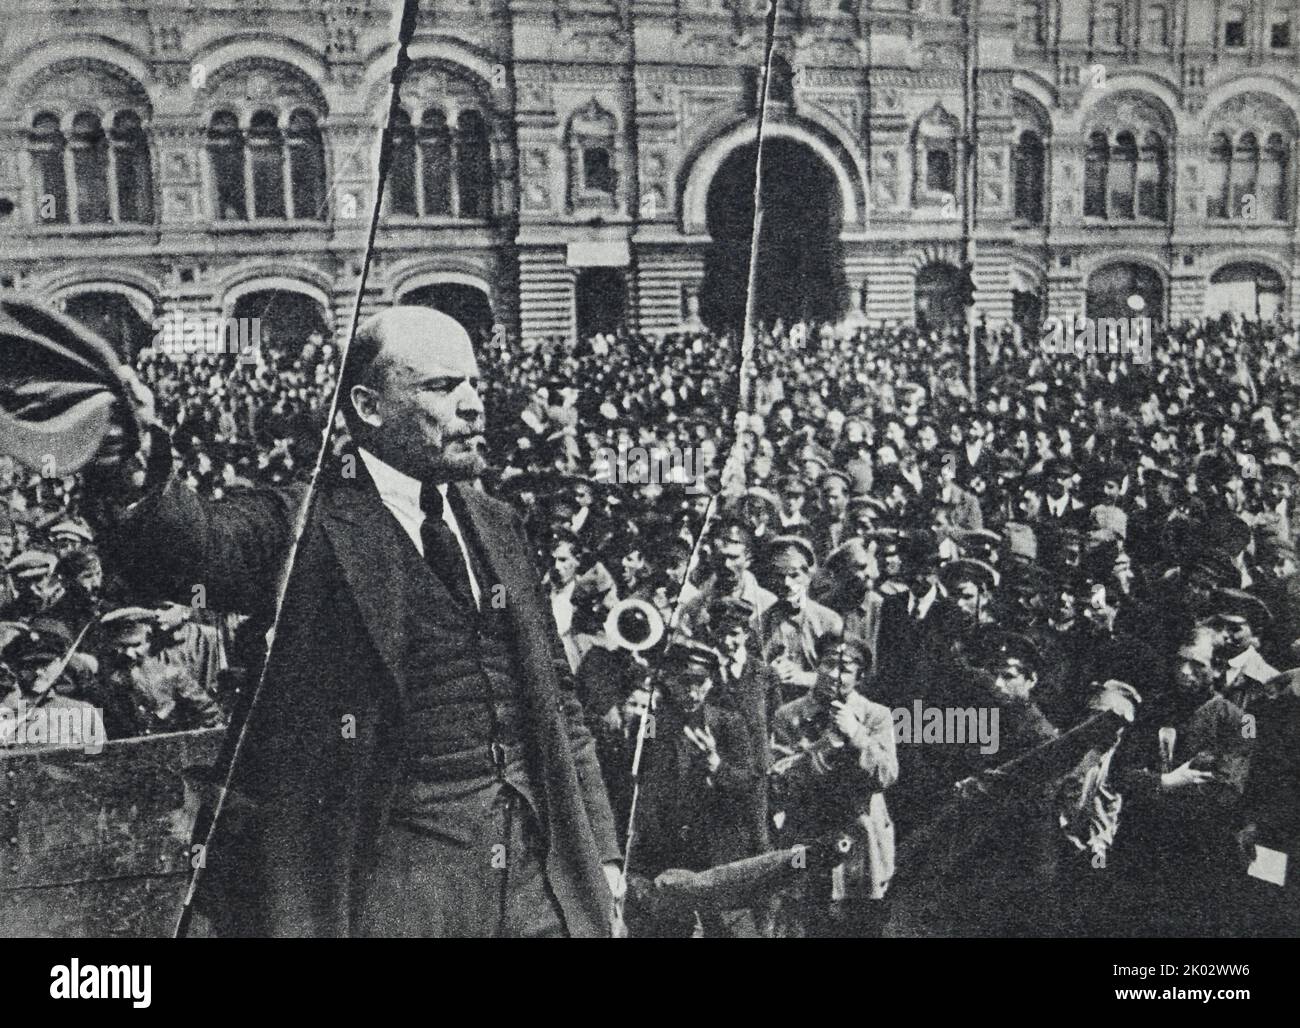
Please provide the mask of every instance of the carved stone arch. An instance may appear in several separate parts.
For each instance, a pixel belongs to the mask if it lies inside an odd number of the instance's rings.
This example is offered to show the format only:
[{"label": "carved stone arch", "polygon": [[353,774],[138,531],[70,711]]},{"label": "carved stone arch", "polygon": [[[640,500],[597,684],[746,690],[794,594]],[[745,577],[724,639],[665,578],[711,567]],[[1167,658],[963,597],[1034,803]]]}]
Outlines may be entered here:
[{"label": "carved stone arch", "polygon": [[43,68],[21,85],[15,97],[17,107],[23,112],[22,119],[27,127],[35,115],[47,111],[57,114],[65,134],[70,130],[72,118],[81,111],[93,112],[104,122],[116,111],[133,110],[146,125],[152,116],[152,106],[148,92],[141,82],[120,66],[103,60],[78,58],[58,61]]},{"label": "carved stone arch", "polygon": [[[683,161],[679,175],[680,212],[683,233],[702,234],[707,232],[707,209],[708,193],[714,177],[732,151],[755,142],[757,132],[755,119],[742,117],[702,144]],[[838,139],[817,123],[801,118],[789,118],[769,123],[765,128],[765,138],[789,138],[805,144],[823,160],[832,173],[839,189],[843,220],[845,227],[860,225],[865,215],[866,188],[860,167]]]},{"label": "carved stone arch", "polygon": [[[75,65],[94,66],[101,69],[113,78],[130,85],[133,92],[138,91],[139,101],[146,109],[152,106],[146,84],[153,80],[149,64],[144,54],[133,47],[104,36],[89,34],[76,34],[37,44],[29,49],[11,66],[0,73],[0,110],[13,113],[27,112],[30,101],[23,98],[52,74],[58,76],[59,70]],[[69,59],[65,55],[71,52],[79,54],[77,58]]]},{"label": "carved stone arch", "polygon": [[625,192],[626,177],[624,155],[617,116],[594,96],[570,115],[565,128],[565,148],[568,155],[568,205],[570,211],[589,208],[617,209]]},{"label": "carved stone arch", "polygon": [[38,292],[55,303],[88,293],[110,293],[122,296],[145,322],[152,323],[158,310],[161,291],[158,285],[147,276],[129,269],[122,269],[108,273],[86,269],[76,269],[60,274],[42,284]]},{"label": "carved stone arch", "polygon": [[1115,87],[1114,91],[1108,88],[1102,97],[1088,104],[1081,120],[1084,136],[1096,129],[1104,130],[1112,141],[1119,132],[1128,131],[1140,139],[1149,131],[1157,131],[1168,142],[1172,142],[1177,132],[1177,118],[1166,99],[1144,89]]},{"label": "carved stone arch", "polygon": [[1232,95],[1216,106],[1205,119],[1207,137],[1222,130],[1234,141],[1244,131],[1254,131],[1261,140],[1273,132],[1280,132],[1288,139],[1296,139],[1298,124],[1296,111],[1287,101],[1270,92],[1248,91]]},{"label": "carved stone arch", "polygon": [[235,111],[242,127],[246,129],[254,112],[262,110],[274,111],[283,128],[289,112],[300,107],[313,111],[321,124],[327,119],[329,110],[325,96],[317,84],[300,69],[277,58],[251,56],[228,63],[208,72],[206,88],[201,92],[205,123],[215,111],[223,109]]},{"label": "carved stone arch", "polygon": [[237,268],[223,280],[218,288],[223,315],[229,317],[233,312],[236,301],[244,295],[264,291],[280,291],[300,293],[316,301],[321,308],[327,323],[333,324],[334,314],[331,293],[333,283],[329,276],[318,269],[304,264],[280,265],[259,264]]}]

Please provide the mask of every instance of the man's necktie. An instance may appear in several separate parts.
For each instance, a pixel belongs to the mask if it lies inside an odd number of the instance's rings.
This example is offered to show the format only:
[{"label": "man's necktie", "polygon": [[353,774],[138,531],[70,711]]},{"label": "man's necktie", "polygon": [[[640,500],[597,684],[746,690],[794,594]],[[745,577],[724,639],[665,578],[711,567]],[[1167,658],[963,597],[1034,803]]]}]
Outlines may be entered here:
[{"label": "man's necktie", "polygon": [[440,492],[434,485],[425,484],[421,490],[421,508],[426,515],[421,528],[421,537],[426,561],[456,599],[471,608],[476,606],[464,555],[454,534],[443,518],[443,500]]}]

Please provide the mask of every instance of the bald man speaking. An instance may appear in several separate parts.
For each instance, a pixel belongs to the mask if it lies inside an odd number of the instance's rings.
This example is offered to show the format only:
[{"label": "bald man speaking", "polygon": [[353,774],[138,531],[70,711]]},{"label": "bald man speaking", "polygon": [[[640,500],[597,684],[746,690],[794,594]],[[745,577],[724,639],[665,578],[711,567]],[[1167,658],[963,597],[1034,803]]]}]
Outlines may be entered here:
[{"label": "bald man speaking", "polygon": [[[394,307],[367,320],[357,331],[339,390],[352,446],[326,461],[293,563],[260,694],[246,715],[247,735],[205,862],[195,905],[219,934],[287,936],[609,936],[619,856],[610,806],[519,516],[472,485],[485,468],[480,370],[466,331],[449,316],[419,307]],[[155,589],[185,603],[202,584],[209,607],[248,613],[270,624],[304,491],[248,489],[218,503],[201,499],[170,474],[167,439],[155,427],[139,455],[116,454],[110,441],[99,459],[99,490],[112,492],[112,547],[120,564]],[[137,384],[141,420],[151,421],[151,399]]]}]

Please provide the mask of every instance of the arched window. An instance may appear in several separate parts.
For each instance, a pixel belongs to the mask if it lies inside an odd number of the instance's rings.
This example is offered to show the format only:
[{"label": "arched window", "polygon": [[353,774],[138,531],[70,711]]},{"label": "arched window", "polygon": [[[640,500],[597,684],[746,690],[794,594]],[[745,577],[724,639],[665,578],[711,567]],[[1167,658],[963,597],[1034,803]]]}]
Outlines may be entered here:
[{"label": "arched window", "polygon": [[1289,148],[1281,133],[1272,133],[1267,140],[1260,166],[1258,186],[1259,194],[1259,212],[1263,218],[1282,221],[1288,220],[1289,214],[1287,200],[1287,168]]},{"label": "arched window", "polygon": [[291,114],[286,135],[291,186],[292,217],[299,219],[322,220],[325,214],[325,173],[323,140],[314,115],[309,111],[298,109]]},{"label": "arched window", "polygon": [[1167,217],[1166,188],[1166,148],[1163,140],[1156,132],[1147,132],[1141,145],[1137,173],[1137,201],[1139,217],[1148,218],[1164,221]]},{"label": "arched window", "polygon": [[255,218],[282,218],[286,216],[283,139],[274,112],[264,110],[253,113],[248,134],[248,155],[253,195],[253,214]]},{"label": "arched window", "polygon": [[154,219],[153,188],[150,157],[147,140],[138,115],[130,111],[117,113],[113,121],[110,137],[115,176],[118,216],[119,222],[152,223]]},{"label": "arched window", "polygon": [[459,195],[459,216],[465,218],[487,218],[490,214],[492,178],[489,142],[486,123],[479,111],[467,110],[459,115],[457,126],[456,176]]},{"label": "arched window", "polygon": [[583,183],[585,189],[597,192],[612,198],[615,192],[616,174],[609,149],[603,146],[593,145],[583,149]]},{"label": "arched window", "polygon": [[1229,218],[1230,201],[1229,192],[1229,171],[1232,161],[1232,143],[1226,133],[1218,132],[1212,137],[1206,176],[1207,216],[1211,218]]},{"label": "arched window", "polygon": [[1024,131],[1013,151],[1014,175],[1014,215],[1033,224],[1041,224],[1043,216],[1044,147],[1037,133],[1030,131]]},{"label": "arched window", "polygon": [[1044,41],[1042,13],[1042,0],[1020,0],[1018,7],[1017,29],[1019,39],[1023,42],[1034,45],[1041,45]]},{"label": "arched window", "polygon": [[1121,47],[1123,42],[1123,19],[1121,4],[1112,2],[1103,5],[1097,19],[1095,33],[1095,46],[1111,49]]},{"label": "arched window", "polygon": [[439,108],[430,108],[423,113],[419,133],[419,141],[422,169],[423,197],[423,213],[427,216],[449,216],[453,214],[452,190],[453,186],[451,133],[448,127],[446,117]]},{"label": "arched window", "polygon": [[1223,24],[1223,45],[1228,48],[1244,48],[1246,44],[1246,16],[1244,8],[1236,5],[1225,12]]},{"label": "arched window", "polygon": [[72,127],[71,142],[76,192],[76,210],[78,223],[107,223],[110,219],[108,179],[108,144],[99,117],[91,113],[84,112],[75,116]]},{"label": "arched window", "polygon": [[1150,5],[1146,12],[1144,42],[1148,49],[1166,49],[1169,44],[1169,25],[1167,8],[1163,4],[1157,3]]},{"label": "arched window", "polygon": [[1109,196],[1107,206],[1108,218],[1133,219],[1135,214],[1134,206],[1137,156],[1137,146],[1133,134],[1124,130],[1116,136],[1114,149],[1111,155],[1109,174]]},{"label": "arched window", "polygon": [[1095,130],[1090,136],[1085,161],[1083,211],[1085,216],[1105,218],[1107,211],[1107,193],[1109,170],[1109,144],[1105,133]]},{"label": "arched window", "polygon": [[217,111],[210,121],[207,143],[213,180],[216,191],[216,218],[221,221],[246,220],[248,216],[246,200],[244,141],[236,115],[229,111]]},{"label": "arched window", "polygon": [[398,109],[393,116],[391,126],[392,149],[390,171],[385,185],[390,213],[397,215],[413,217],[418,215],[416,195],[416,140],[410,117],[405,110]]},{"label": "arched window", "polygon": [[1241,134],[1234,151],[1231,169],[1231,202],[1230,217],[1240,217],[1248,210],[1252,209],[1257,213],[1261,210],[1256,193],[1259,168],[1259,150],[1257,138],[1253,132],[1248,131]]},{"label": "arched window", "polygon": [[66,141],[56,115],[45,111],[34,118],[29,140],[29,150],[35,175],[36,195],[36,215],[40,221],[66,224],[69,220],[64,159]]},{"label": "arched window", "polygon": [[793,75],[789,62],[782,55],[774,55],[772,61],[771,76],[768,88],[768,98],[770,103],[792,104],[794,96]]}]

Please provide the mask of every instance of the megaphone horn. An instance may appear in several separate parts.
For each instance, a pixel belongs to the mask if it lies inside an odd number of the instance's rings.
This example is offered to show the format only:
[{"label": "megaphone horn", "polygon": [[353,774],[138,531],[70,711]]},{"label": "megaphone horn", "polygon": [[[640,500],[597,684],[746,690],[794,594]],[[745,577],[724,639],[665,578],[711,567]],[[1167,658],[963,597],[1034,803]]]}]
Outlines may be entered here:
[{"label": "megaphone horn", "polygon": [[653,648],[663,637],[665,627],[662,616],[652,604],[639,598],[627,598],[617,603],[610,611],[605,622],[605,633],[620,648],[636,653]]}]

